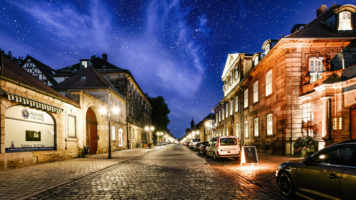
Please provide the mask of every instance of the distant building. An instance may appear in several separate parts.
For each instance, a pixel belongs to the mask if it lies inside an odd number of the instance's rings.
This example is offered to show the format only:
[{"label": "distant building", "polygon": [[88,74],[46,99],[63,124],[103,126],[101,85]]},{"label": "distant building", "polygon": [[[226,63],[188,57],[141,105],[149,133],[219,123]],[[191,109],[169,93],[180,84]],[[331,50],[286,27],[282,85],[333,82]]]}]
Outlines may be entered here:
[{"label": "distant building", "polygon": [[356,7],[352,5],[335,5],[328,9],[324,6],[318,9],[317,18],[308,24],[294,27],[291,34],[278,40],[268,40],[262,45],[263,52],[250,55],[238,53],[228,55],[222,78],[224,82],[224,97],[214,109],[216,115],[218,135],[238,135],[244,145],[256,145],[260,151],[288,154],[294,154],[293,144],[297,138],[310,136],[319,143],[319,149],[326,145],[350,139],[356,139],[356,47],[354,43],[356,30]]}]

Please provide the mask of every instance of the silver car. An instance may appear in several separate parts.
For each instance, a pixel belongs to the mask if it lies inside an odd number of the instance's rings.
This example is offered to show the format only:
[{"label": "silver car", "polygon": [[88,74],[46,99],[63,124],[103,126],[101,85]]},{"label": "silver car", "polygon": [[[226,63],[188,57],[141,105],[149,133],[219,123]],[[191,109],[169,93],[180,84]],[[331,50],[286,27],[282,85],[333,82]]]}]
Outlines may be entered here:
[{"label": "silver car", "polygon": [[215,161],[219,159],[219,158],[226,157],[236,158],[237,159],[240,155],[240,145],[239,140],[237,136],[219,136],[221,137],[216,137],[212,138],[209,144],[206,149],[206,155],[209,157],[213,157]]},{"label": "silver car", "polygon": [[356,199],[356,141],[345,141],[345,142],[332,145],[314,154],[303,159],[304,160],[283,163],[279,166],[276,172],[276,181],[283,195],[288,197],[296,195],[306,198],[321,199],[319,198],[328,199]]}]

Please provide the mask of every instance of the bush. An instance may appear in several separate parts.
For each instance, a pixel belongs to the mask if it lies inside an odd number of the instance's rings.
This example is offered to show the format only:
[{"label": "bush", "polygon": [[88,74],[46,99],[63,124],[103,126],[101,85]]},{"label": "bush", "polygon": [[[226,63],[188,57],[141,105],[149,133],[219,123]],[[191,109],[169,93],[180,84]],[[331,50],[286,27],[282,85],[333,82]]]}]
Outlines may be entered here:
[{"label": "bush", "polygon": [[300,155],[304,157],[306,155],[311,154],[317,151],[317,142],[312,139],[312,137],[301,137],[297,139],[294,144],[294,155]]}]

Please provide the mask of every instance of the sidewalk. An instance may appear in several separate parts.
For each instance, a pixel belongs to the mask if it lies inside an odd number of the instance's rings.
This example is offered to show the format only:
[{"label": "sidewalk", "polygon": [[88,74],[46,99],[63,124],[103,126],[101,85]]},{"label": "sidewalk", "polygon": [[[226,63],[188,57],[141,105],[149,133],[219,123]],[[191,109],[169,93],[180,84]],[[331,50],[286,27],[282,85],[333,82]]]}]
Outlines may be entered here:
[{"label": "sidewalk", "polygon": [[134,149],[112,152],[112,159],[107,159],[107,153],[105,154],[91,155],[85,158],[77,158],[69,160],[49,163],[39,164],[32,166],[22,168],[0,171],[0,199],[25,199],[42,192],[88,175],[125,161],[134,157],[142,155],[154,149]]}]

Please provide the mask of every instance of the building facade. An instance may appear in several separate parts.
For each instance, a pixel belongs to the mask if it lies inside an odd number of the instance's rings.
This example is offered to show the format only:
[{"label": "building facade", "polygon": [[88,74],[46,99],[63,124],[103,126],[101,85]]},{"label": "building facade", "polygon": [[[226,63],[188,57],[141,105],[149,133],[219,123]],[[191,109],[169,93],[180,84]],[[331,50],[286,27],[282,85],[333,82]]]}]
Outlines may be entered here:
[{"label": "building facade", "polygon": [[[291,34],[278,40],[268,40],[262,45],[263,52],[254,54],[250,57],[243,54],[229,54],[222,78],[224,82],[224,97],[215,108],[216,118],[218,122],[217,129],[219,135],[238,135],[244,145],[256,145],[260,151],[287,154],[294,154],[293,144],[297,138],[309,136],[318,142],[319,148],[334,143],[355,138],[354,128],[355,124],[354,113],[356,91],[354,87],[356,49],[354,44],[355,36],[355,5],[335,5],[328,9],[324,6],[318,9],[316,19],[308,24],[295,26]],[[242,58],[246,59],[242,64],[238,64]]]}]

